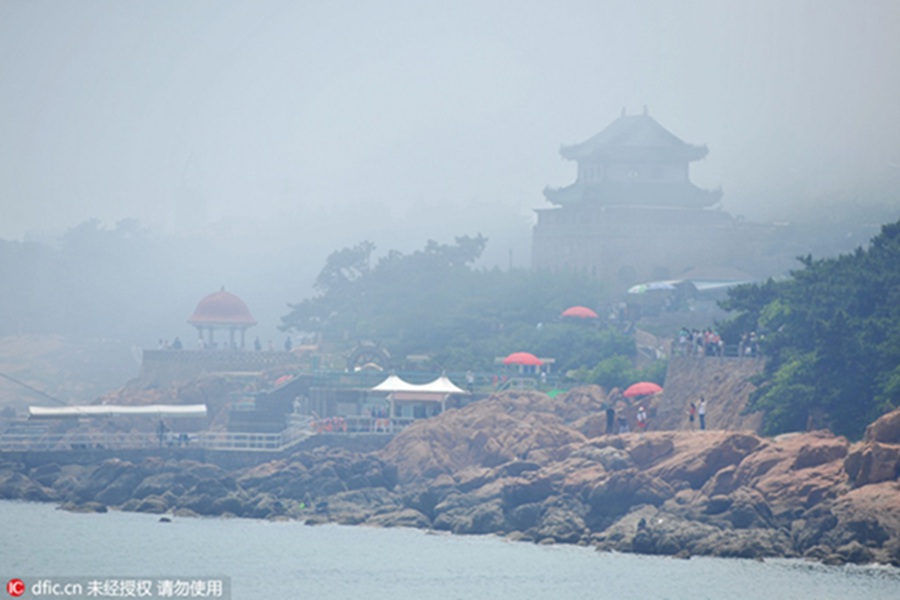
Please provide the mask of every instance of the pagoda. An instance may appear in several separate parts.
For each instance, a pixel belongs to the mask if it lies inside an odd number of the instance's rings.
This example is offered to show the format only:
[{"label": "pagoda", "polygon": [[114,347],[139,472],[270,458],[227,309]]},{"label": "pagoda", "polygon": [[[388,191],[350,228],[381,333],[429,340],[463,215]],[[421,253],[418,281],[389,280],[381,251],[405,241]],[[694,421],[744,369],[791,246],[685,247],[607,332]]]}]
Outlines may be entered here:
[{"label": "pagoda", "polygon": [[689,177],[689,164],[705,157],[708,152],[707,147],[687,144],[659,124],[645,110],[643,114],[631,116],[624,114],[595,136],[579,144],[562,146],[560,153],[563,158],[578,162],[577,179],[573,184],[563,188],[546,188],[543,193],[551,203],[564,207],[595,206],[645,206],[691,208],[697,209],[715,206],[723,195],[721,190],[711,191],[702,189],[692,184]]},{"label": "pagoda", "polygon": [[537,270],[574,271],[607,281],[619,290],[639,282],[675,278],[692,269],[722,264],[729,259],[724,248],[732,243],[737,222],[719,206],[723,191],[702,189],[690,182],[689,164],[706,157],[708,147],[686,143],[666,129],[650,116],[645,108],[642,115],[622,115],[597,134],[582,143],[562,146],[560,152],[563,158],[577,162],[576,182],[561,188],[546,187],[543,194],[553,207],[536,210],[538,219],[533,231],[532,266]]}]

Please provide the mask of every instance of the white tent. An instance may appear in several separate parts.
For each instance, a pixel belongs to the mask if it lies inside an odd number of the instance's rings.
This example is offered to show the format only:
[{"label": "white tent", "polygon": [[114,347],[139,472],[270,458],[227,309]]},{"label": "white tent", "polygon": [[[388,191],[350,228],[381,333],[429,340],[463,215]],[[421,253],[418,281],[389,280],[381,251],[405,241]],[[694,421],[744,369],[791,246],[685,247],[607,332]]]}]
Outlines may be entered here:
[{"label": "white tent", "polygon": [[434,392],[448,394],[468,394],[470,393],[458,387],[446,376],[443,375],[433,381],[418,387],[420,391]]},{"label": "white tent", "polygon": [[392,374],[379,384],[369,391],[384,392],[411,391],[416,391],[419,386],[405,381],[396,375]]},{"label": "white tent", "polygon": [[443,375],[426,384],[412,384],[395,375],[390,375],[388,378],[369,390],[375,392],[387,392],[391,405],[391,415],[395,414],[395,401],[412,402],[439,402],[441,406],[441,412],[445,411],[447,398],[454,394],[468,394],[468,392],[458,387],[447,377]]},{"label": "white tent", "polygon": [[29,418],[89,418],[123,416],[152,416],[160,418],[165,417],[207,417],[207,407],[203,404],[197,405],[153,405],[133,406],[99,405],[71,406],[55,408],[31,406],[28,408]]}]

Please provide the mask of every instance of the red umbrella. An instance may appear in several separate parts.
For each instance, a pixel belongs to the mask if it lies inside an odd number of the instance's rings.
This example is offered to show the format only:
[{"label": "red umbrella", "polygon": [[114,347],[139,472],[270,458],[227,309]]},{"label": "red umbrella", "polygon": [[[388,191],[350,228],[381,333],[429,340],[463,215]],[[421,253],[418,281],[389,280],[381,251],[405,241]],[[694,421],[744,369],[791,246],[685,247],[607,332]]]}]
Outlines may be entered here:
[{"label": "red umbrella", "polygon": [[513,365],[511,364],[521,365],[538,366],[542,365],[542,361],[533,354],[525,352],[517,352],[509,355],[501,361],[506,365]]},{"label": "red umbrella", "polygon": [[591,309],[583,306],[573,306],[562,312],[562,317],[590,318],[598,318],[598,314]]},{"label": "red umbrella", "polygon": [[287,374],[280,377],[275,381],[274,386],[276,387],[280,386],[288,381],[289,381],[294,378],[293,377],[292,375]]},{"label": "red umbrella", "polygon": [[628,387],[622,394],[626,397],[632,397],[655,394],[663,391],[662,387],[652,382],[638,382]]}]

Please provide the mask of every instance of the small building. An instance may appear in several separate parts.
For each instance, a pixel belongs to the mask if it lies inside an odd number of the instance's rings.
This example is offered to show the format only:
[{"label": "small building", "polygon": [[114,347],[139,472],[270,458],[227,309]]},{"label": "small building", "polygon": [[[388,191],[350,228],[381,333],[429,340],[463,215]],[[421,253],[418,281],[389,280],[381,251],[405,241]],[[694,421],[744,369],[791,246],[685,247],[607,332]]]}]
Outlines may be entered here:
[{"label": "small building", "polygon": [[188,319],[188,323],[196,328],[201,341],[206,348],[215,349],[219,346],[215,336],[217,331],[227,332],[228,338],[228,345],[223,349],[245,349],[245,331],[257,324],[244,301],[234,294],[227,292],[223,286],[220,291],[208,295],[200,300],[193,313]]},{"label": "small building", "polygon": [[[187,322],[198,330],[200,348],[193,350],[172,347],[155,350],[144,350],[142,356],[141,379],[149,383],[164,385],[176,381],[186,381],[206,374],[219,373],[243,374],[263,372],[275,368],[299,365],[299,359],[295,353],[287,351],[246,351],[245,331],[257,324],[244,301],[235,295],[228,292],[224,288],[201,299]],[[217,334],[228,339],[221,342],[217,341]]]}]

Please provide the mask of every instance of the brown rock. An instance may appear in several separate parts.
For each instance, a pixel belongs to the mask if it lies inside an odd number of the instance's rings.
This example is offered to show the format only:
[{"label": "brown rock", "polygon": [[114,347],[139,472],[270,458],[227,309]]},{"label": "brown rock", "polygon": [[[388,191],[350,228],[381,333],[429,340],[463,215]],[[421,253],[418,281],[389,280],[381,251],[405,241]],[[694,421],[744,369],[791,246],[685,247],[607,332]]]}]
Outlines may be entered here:
[{"label": "brown rock", "polygon": [[868,441],[854,449],[847,457],[844,466],[851,481],[856,487],[887,481],[896,481],[900,475],[900,445],[882,443],[875,441]]},{"label": "brown rock", "polygon": [[889,444],[900,444],[900,408],[884,415],[868,426],[864,436],[864,441],[871,442],[879,442]]},{"label": "brown rock", "polygon": [[[416,423],[398,435],[389,445],[379,452],[380,458],[397,466],[400,482],[405,483],[425,480],[439,475],[456,473],[468,467],[493,467],[516,460],[521,460],[540,462],[563,457],[565,447],[572,443],[586,441],[582,434],[564,424],[562,415],[580,414],[589,403],[586,396],[575,396],[574,407],[568,406],[564,399],[552,399],[538,392],[504,392],[458,410],[449,411],[435,418]],[[540,449],[546,451],[537,461],[534,457]]]}]

